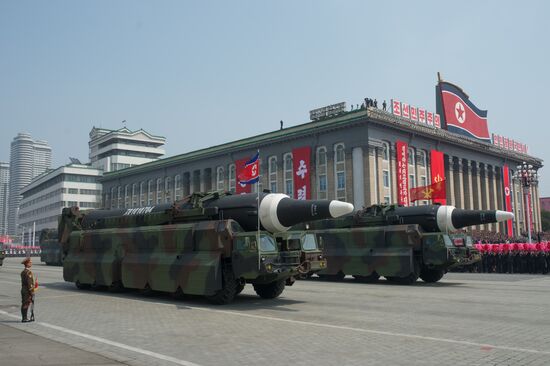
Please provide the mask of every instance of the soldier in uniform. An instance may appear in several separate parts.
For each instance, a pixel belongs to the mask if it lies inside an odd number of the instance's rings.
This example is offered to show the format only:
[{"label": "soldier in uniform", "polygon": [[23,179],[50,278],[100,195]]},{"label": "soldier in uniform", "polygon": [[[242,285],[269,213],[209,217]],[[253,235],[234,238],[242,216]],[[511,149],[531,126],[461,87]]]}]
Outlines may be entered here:
[{"label": "soldier in uniform", "polygon": [[21,282],[22,286],[21,290],[22,302],[21,310],[22,318],[22,322],[27,322],[35,320],[33,319],[29,320],[27,316],[28,310],[31,304],[34,300],[35,283],[35,279],[33,274],[30,268],[32,267],[32,262],[31,258],[27,257],[21,263],[26,267],[21,273]]}]

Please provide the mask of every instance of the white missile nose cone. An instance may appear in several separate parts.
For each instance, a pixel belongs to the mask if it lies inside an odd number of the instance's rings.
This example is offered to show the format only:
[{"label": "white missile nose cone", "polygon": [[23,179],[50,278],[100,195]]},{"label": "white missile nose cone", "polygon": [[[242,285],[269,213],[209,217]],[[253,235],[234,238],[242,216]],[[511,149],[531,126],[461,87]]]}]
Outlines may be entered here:
[{"label": "white missile nose cone", "polygon": [[510,220],[514,219],[514,214],[511,212],[497,210],[495,215],[497,222],[501,222],[503,221]]},{"label": "white missile nose cone", "polygon": [[329,205],[329,209],[330,215],[334,218],[336,218],[349,213],[353,212],[354,208],[353,204],[336,200],[332,200]]}]

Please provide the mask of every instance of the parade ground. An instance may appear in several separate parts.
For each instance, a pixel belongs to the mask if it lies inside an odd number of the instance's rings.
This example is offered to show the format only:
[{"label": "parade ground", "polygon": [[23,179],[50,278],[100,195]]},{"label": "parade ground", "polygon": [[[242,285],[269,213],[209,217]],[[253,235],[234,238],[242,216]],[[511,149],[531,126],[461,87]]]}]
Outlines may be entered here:
[{"label": "parade ground", "polygon": [[0,365],[20,365],[294,365],[550,365],[550,276],[536,275],[449,273],[437,284],[420,282],[413,286],[390,285],[383,280],[376,284],[356,283],[351,277],[340,283],[324,282],[318,280],[298,281],[276,300],[263,300],[256,295],[249,284],[231,305],[216,306],[199,297],[177,300],[168,295],[145,296],[135,291],[116,293],[76,289],[73,283],[63,282],[62,267],[46,266],[34,257],[33,270],[40,284],[36,297],[35,312],[36,322],[20,323],[20,286],[21,258],[7,258],[0,270]]}]

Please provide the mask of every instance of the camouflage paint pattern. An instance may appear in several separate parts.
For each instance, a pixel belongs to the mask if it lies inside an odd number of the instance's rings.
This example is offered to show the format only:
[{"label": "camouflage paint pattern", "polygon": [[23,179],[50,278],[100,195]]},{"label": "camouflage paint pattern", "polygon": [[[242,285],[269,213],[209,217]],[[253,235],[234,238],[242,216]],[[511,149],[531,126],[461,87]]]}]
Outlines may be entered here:
[{"label": "camouflage paint pattern", "polygon": [[62,248],[57,238],[57,230],[51,229],[43,229],[40,234],[39,245],[41,249],[40,258],[41,262],[45,262],[47,266],[48,265],[62,265]]},{"label": "camouflage paint pattern", "polygon": [[244,232],[234,220],[211,220],[192,223],[122,228],[115,228],[75,231],[71,234],[64,263],[64,279],[79,286],[86,285],[141,289],[174,293],[181,292],[185,294],[211,296],[223,289],[225,271],[230,271],[232,276],[242,284],[265,285],[287,280],[298,273],[300,251],[279,252],[270,233],[260,232],[261,241],[271,241],[273,246],[264,250],[257,247],[257,233]]},{"label": "camouflage paint pattern", "polygon": [[3,264],[3,260],[4,260],[6,256],[5,252],[4,245],[3,243],[0,243],[0,266],[4,265]]}]

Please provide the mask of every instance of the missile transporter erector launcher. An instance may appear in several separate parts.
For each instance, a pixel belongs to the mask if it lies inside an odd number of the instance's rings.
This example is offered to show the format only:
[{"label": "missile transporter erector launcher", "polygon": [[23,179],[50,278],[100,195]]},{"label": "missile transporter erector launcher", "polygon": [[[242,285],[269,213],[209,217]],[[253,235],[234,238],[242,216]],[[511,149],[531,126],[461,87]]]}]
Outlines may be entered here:
[{"label": "missile transporter erector launcher", "polygon": [[63,258],[61,244],[59,243],[57,230],[53,229],[44,229],[40,232],[39,245],[41,249],[40,254],[40,260],[47,265],[56,265],[61,266]]},{"label": "missile transporter erector launcher", "polygon": [[353,211],[353,205],[337,201],[298,201],[281,194],[260,194],[259,211],[256,194],[233,195],[226,192],[195,193],[173,204],[118,210],[96,210],[80,212],[76,207],[64,209],[59,224],[59,236],[64,252],[63,276],[66,281],[73,282],[80,288],[105,286],[112,290],[127,288],[139,289],[145,292],[159,291],[182,295],[203,295],[216,305],[229,303],[242,291],[246,283],[252,284],[257,294],[264,298],[275,298],[281,294],[286,284],[291,285],[295,276],[306,270],[301,260],[301,248],[293,246],[282,233],[293,225],[306,221],[339,216]]},{"label": "missile transporter erector launcher", "polygon": [[438,282],[450,267],[459,264],[467,264],[481,259],[476,253],[452,238],[452,232],[465,227],[503,221],[513,218],[513,214],[505,211],[483,211],[458,209],[452,206],[429,205],[425,206],[403,207],[395,205],[374,205],[350,215],[335,219],[322,220],[298,225],[292,229],[305,228],[316,235],[319,245],[323,248],[328,267],[318,273],[320,278],[330,280],[341,280],[346,275],[351,275],[359,281],[372,282],[383,276],[389,281],[404,284],[413,284],[419,277],[426,282]]}]

